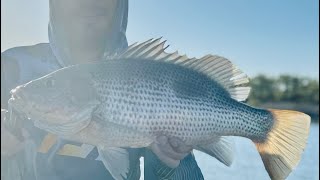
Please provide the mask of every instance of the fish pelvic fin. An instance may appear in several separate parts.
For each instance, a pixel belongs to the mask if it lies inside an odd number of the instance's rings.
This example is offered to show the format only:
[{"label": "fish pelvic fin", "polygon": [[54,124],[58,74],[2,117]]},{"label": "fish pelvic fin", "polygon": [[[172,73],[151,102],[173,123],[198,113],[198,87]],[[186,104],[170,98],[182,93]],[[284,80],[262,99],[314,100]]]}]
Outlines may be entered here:
[{"label": "fish pelvic fin", "polygon": [[262,142],[254,142],[257,148],[267,171],[272,180],[279,180],[285,179],[298,164],[300,160],[302,154],[306,146],[307,140],[309,132],[311,117],[301,112],[286,110],[281,110],[269,109],[273,116],[274,124],[272,128],[268,133],[266,139]]}]

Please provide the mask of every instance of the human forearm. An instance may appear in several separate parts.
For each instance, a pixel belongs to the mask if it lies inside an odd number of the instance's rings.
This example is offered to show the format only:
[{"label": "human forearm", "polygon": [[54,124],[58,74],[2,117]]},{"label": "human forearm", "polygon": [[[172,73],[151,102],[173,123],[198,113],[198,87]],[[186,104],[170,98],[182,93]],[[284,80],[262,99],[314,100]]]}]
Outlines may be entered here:
[{"label": "human forearm", "polygon": [[15,154],[20,151],[23,147],[23,140],[28,136],[27,132],[22,129],[17,129],[19,130],[12,128],[8,128],[8,126],[6,120],[7,119],[9,118],[10,114],[8,114],[8,111],[4,109],[1,109],[1,155],[4,156],[10,156]]}]

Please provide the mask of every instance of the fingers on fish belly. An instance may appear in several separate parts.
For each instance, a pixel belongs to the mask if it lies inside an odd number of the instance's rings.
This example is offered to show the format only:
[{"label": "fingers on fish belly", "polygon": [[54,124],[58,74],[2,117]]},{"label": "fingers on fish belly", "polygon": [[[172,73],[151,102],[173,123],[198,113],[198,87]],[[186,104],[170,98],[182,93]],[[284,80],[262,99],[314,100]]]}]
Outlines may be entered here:
[{"label": "fingers on fish belly", "polygon": [[285,179],[297,165],[306,146],[307,140],[309,133],[310,123],[311,117],[303,113],[295,111],[283,110],[277,110],[269,109],[273,116],[274,125],[267,135],[266,139],[262,142],[256,142],[255,144],[259,152],[266,169],[272,179]]}]

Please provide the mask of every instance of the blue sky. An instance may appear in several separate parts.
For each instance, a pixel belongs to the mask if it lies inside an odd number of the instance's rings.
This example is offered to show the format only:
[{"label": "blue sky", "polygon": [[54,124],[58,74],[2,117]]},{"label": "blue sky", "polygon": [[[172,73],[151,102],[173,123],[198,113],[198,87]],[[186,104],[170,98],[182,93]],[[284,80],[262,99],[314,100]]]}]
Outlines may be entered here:
[{"label": "blue sky", "polygon": [[[317,78],[319,73],[319,1],[313,0],[284,0],[280,1],[274,0],[264,1],[260,0],[252,1],[247,0],[219,1],[210,0],[200,1],[164,0],[160,1],[150,0],[135,0],[129,2],[129,20],[127,34],[129,43],[140,42],[150,38],[156,38],[162,36],[170,46],[169,51],[179,50],[180,53],[193,57],[199,57],[209,54],[217,54],[228,58],[251,76],[262,73],[274,76],[286,73]],[[1,0],[1,26],[1,51],[15,46],[30,45],[42,42],[47,42],[48,0],[34,0],[30,1],[18,0]]]}]

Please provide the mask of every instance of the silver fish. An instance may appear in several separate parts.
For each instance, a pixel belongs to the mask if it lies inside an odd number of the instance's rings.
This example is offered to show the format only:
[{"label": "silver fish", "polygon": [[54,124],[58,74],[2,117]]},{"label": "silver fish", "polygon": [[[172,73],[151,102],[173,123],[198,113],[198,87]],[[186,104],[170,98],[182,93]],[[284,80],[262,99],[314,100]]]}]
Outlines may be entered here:
[{"label": "silver fish", "polygon": [[250,90],[248,77],[228,60],[219,56],[208,55],[199,59],[180,56],[177,52],[170,54],[164,51],[164,43],[157,39],[132,45],[123,53],[100,62],[76,65],[61,69],[12,90],[12,97],[8,103],[17,111],[23,113],[34,122],[35,126],[66,139],[97,146],[100,154],[106,167],[116,179],[125,178],[128,171],[128,153],[122,148],[129,147],[148,147],[160,135],[179,138],[189,145],[218,159],[226,165],[230,165],[233,159],[232,148],[228,142],[226,136],[239,136],[251,139],[255,144],[261,156],[267,171],[272,179],[285,179],[297,164],[306,145],[310,124],[310,117],[300,112],[286,110],[260,109],[252,107],[241,102],[247,98]]}]

